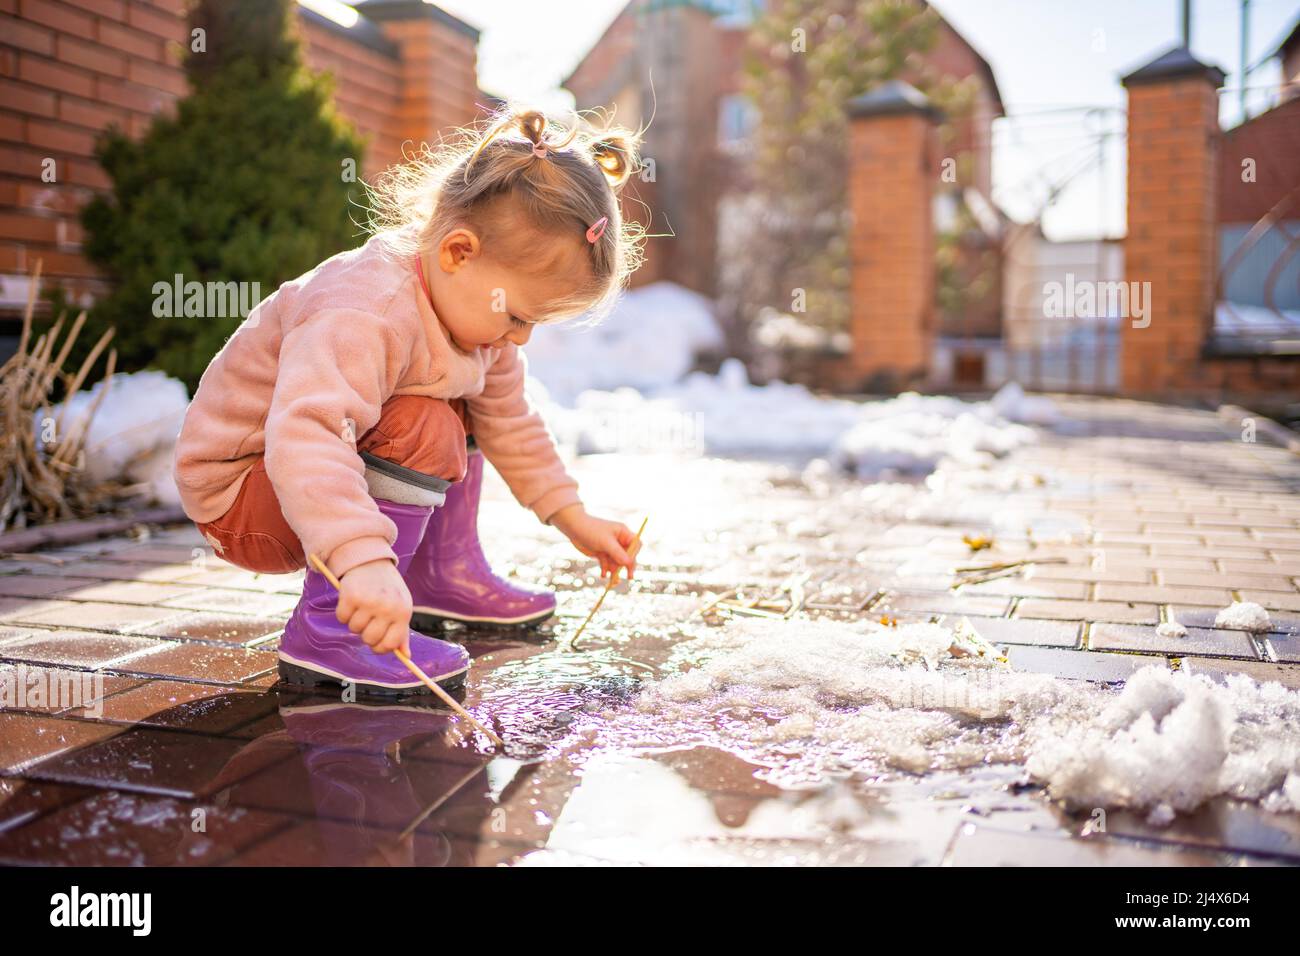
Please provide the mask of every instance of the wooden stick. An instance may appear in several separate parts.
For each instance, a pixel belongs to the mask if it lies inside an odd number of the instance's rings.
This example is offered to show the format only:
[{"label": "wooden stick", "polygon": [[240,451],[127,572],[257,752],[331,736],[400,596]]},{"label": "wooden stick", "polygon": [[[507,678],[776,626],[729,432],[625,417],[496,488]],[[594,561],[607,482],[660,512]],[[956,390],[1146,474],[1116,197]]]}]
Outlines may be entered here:
[{"label": "wooden stick", "polygon": [[[609,582],[586,618],[569,642],[570,649],[575,649],[577,641],[600,607],[607,594],[616,586],[621,567],[616,566],[611,574]],[[627,550],[629,557],[635,558],[640,546],[642,534],[648,521],[648,515],[643,520],[630,545]]]},{"label": "wooden stick", "polygon": [[[475,719],[471,714],[462,707],[441,687],[435,682],[399,648],[393,652],[409,671],[454,711],[469,722],[498,746],[504,748],[504,742],[498,735]],[[341,590],[341,583],[314,553],[307,556],[309,561],[337,590]]]}]

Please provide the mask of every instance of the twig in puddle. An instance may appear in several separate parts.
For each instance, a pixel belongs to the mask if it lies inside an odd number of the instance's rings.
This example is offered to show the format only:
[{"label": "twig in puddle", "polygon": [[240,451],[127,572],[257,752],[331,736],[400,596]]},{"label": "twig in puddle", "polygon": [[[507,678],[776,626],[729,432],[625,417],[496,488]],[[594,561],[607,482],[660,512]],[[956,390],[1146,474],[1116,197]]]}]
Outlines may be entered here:
[{"label": "twig in puddle", "polygon": [[790,576],[779,588],[780,593],[788,595],[787,603],[773,599],[760,597],[747,600],[743,597],[743,588],[734,588],[714,597],[699,610],[700,616],[706,616],[712,611],[720,609],[733,614],[780,620],[792,619],[805,605],[807,597],[805,585],[811,576],[811,571]]},{"label": "twig in puddle", "polygon": [[951,590],[957,590],[964,586],[981,584],[1020,574],[1027,568],[1039,564],[1067,564],[1069,559],[1062,557],[1055,558],[1037,558],[984,566],[977,566],[952,569],[956,579],[951,586]]},{"label": "twig in puddle", "polygon": [[[586,618],[569,641],[569,650],[576,650],[578,640],[602,604],[609,592],[617,585],[620,568],[616,566],[611,573],[609,582]],[[629,556],[634,559],[640,548],[642,534],[648,521],[648,515],[643,520],[627,551]]]},{"label": "twig in puddle", "polygon": [[[431,691],[449,707],[492,741],[499,747],[504,747],[504,741],[498,735],[475,719],[470,713],[461,706],[440,686],[435,682],[399,648],[393,652],[400,662]],[[314,553],[307,555],[309,561],[337,590],[341,590],[341,584],[338,579]]]},{"label": "twig in puddle", "polygon": [[989,571],[997,571],[1016,568],[1031,564],[1061,564],[1068,563],[1068,559],[1064,557],[1056,557],[1054,558],[1039,558],[1023,559],[1019,561],[980,566],[958,567],[953,569],[953,573],[969,573]]}]

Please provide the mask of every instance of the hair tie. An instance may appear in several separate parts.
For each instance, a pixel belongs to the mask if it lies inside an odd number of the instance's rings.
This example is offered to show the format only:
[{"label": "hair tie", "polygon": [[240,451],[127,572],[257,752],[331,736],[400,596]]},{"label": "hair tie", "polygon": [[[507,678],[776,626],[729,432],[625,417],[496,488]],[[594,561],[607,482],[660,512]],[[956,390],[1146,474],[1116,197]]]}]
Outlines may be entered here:
[{"label": "hair tie", "polygon": [[603,216],[594,222],[589,228],[586,233],[586,238],[590,243],[595,244],[603,234],[608,221],[607,216]]},{"label": "hair tie", "polygon": [[547,154],[547,146],[545,142],[539,142],[534,145],[532,151],[534,155],[540,158],[544,158]]}]

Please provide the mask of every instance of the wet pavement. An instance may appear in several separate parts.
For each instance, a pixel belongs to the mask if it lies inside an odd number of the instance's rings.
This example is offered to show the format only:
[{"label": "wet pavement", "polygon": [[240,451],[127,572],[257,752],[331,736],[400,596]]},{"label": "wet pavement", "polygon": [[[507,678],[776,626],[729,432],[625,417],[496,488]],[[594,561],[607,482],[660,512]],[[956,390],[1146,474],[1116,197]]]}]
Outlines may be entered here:
[{"label": "wet pavement", "polygon": [[[822,622],[969,622],[1016,670],[1116,688],[1144,665],[1225,678],[1234,672],[1300,689],[1300,458],[1267,444],[1242,441],[1243,425],[1202,412],[1109,400],[1071,399],[1040,441],[986,467],[945,471],[932,483],[861,483],[815,467],[649,455],[587,456],[573,465],[590,510],[635,524],[650,515],[637,579],[610,595],[576,647],[570,639],[600,593],[593,565],[513,502],[491,473],[480,528],[497,570],[558,589],[558,616],[533,632],[447,629],[476,659],[461,702],[507,741],[500,753],[446,710],[418,700],[389,705],[277,688],[275,642],[300,588],[300,576],[256,576],[222,563],[187,526],[0,560],[0,675],[12,690],[0,711],[0,863],[187,865],[942,864],[1260,865],[1300,862],[1300,816],[1221,797],[1170,822],[1129,811],[1067,811],[1030,779],[1014,753],[993,747],[982,761],[954,761],[922,744],[915,760],[810,761],[795,733],[784,750],[759,749],[737,729],[755,715],[719,712],[704,720],[647,704],[662,679],[691,672],[706,637],[743,620],[779,620],[792,630]],[[1270,610],[1271,630],[1259,634],[1214,627],[1215,613],[1233,600],[1252,600]],[[1188,627],[1187,637],[1163,637],[1156,626],[1173,618]]]}]

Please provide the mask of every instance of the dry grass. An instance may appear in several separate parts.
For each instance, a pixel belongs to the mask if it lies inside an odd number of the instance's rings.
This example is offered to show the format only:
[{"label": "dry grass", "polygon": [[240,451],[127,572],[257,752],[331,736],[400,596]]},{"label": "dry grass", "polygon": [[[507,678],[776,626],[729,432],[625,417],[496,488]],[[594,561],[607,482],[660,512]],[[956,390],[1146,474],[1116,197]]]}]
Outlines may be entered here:
[{"label": "dry grass", "polygon": [[[32,323],[41,270],[39,261],[32,277],[18,352],[0,367],[0,531],[95,513],[118,497],[118,485],[90,482],[84,472],[84,443],[92,419],[107,391],[116,365],[116,351],[108,350],[103,388],[86,412],[74,421],[64,422],[65,409],[54,415],[52,397],[56,390],[68,397],[82,389],[92,368],[106,349],[114,331],[106,331],[74,374],[62,370],[87,316],[80,312],[59,344],[67,316],[63,314],[48,331],[32,342]],[[43,425],[39,435],[33,425],[39,420]]]}]

